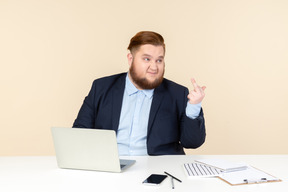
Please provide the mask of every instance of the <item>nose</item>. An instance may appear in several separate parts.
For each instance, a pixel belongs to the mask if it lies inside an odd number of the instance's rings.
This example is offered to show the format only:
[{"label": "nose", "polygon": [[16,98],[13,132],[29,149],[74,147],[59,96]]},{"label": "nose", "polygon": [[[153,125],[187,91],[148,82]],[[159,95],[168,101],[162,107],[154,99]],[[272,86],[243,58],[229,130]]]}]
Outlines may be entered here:
[{"label": "nose", "polygon": [[156,62],[154,61],[155,62],[152,61],[149,68],[154,71],[157,71],[158,67]]}]

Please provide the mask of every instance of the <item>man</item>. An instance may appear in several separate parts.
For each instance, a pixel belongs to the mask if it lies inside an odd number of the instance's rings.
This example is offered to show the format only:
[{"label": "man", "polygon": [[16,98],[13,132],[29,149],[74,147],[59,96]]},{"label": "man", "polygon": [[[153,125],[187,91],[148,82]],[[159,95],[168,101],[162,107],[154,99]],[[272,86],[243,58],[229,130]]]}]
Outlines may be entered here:
[{"label": "man", "polygon": [[194,79],[191,80],[195,90],[189,92],[188,89],[169,80],[163,78],[164,74],[165,64],[164,60],[165,54],[165,46],[163,37],[155,32],[143,31],[136,34],[131,40],[128,49],[130,52],[127,56],[129,67],[129,72],[101,78],[94,81],[91,89],[83,104],[75,121],[73,127],[85,128],[108,129],[115,130],[117,134],[117,139],[119,155],[156,155],[185,154],[183,148],[196,148],[200,146],[204,143],[206,134],[203,114],[201,103],[205,95],[204,93],[205,87],[199,87]]}]

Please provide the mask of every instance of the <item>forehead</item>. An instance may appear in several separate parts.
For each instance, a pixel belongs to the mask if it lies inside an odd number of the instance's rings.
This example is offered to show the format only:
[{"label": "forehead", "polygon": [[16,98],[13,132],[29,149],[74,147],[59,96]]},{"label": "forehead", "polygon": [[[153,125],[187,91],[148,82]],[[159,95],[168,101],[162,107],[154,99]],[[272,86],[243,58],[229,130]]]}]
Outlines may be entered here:
[{"label": "forehead", "polygon": [[137,51],[136,49],[135,55],[141,56],[144,55],[148,55],[154,57],[164,57],[164,50],[163,46],[157,46],[149,44],[144,44],[146,45],[141,45]]}]

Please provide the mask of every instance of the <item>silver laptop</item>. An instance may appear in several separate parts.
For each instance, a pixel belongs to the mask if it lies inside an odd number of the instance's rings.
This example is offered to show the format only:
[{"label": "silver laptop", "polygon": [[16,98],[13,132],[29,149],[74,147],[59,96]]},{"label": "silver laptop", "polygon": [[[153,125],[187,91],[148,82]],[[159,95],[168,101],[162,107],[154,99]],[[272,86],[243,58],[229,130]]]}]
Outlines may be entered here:
[{"label": "silver laptop", "polygon": [[65,128],[53,127],[51,128],[55,151],[56,155],[57,163],[60,168],[74,169],[91,170],[111,172],[120,172],[135,163],[135,160],[120,160],[118,154],[118,149],[117,145],[116,134],[114,130],[87,129],[81,128]]}]

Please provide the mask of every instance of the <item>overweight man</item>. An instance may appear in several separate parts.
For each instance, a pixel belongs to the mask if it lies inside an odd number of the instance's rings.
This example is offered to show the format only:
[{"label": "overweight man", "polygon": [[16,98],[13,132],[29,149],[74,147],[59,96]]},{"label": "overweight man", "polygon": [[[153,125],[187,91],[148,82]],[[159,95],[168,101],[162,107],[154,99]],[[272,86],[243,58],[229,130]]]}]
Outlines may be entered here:
[{"label": "overweight man", "polygon": [[190,93],[187,88],[174,82],[164,78],[165,64],[165,45],[163,37],[159,34],[151,31],[143,31],[136,34],[130,41],[128,48],[129,52],[127,57],[129,68],[128,72],[122,73],[100,78],[95,80],[89,93],[85,98],[73,126],[79,128],[107,129],[116,131],[119,154],[124,156],[129,155],[176,155],[184,154],[184,148],[198,148],[204,143],[206,135],[204,118],[201,104],[204,97],[205,86],[200,87],[192,77],[191,82],[191,88]]}]

